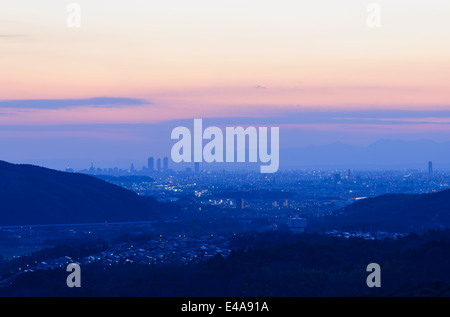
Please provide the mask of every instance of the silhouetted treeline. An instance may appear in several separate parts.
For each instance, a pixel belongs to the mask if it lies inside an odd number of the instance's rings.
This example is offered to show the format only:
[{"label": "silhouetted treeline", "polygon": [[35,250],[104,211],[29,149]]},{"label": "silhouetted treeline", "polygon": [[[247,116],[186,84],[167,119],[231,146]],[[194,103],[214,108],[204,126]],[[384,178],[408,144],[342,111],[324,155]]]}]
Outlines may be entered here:
[{"label": "silhouetted treeline", "polygon": [[328,229],[374,231],[384,231],[405,233],[414,232],[420,234],[425,232],[429,229],[442,229],[450,226],[450,190],[445,190],[440,192],[416,195],[410,194],[388,194],[366,199],[359,200],[334,213],[332,216],[322,218],[310,223],[316,230]]},{"label": "silhouetted treeline", "polygon": [[[411,234],[401,239],[367,240],[360,238],[340,238],[316,234],[295,235],[287,232],[248,233],[236,236],[231,243],[240,250],[234,251],[227,259],[217,256],[209,261],[197,264],[180,266],[158,265],[141,265],[131,264],[106,267],[96,264],[82,267],[82,287],[78,289],[70,289],[64,284],[67,274],[64,270],[42,271],[24,274],[18,277],[12,287],[0,288],[0,295],[20,296],[27,295],[54,296],[252,296],[450,296],[450,229],[438,231],[429,231],[423,235]],[[367,264],[377,262],[381,267],[381,288],[370,288],[366,286]]]}]

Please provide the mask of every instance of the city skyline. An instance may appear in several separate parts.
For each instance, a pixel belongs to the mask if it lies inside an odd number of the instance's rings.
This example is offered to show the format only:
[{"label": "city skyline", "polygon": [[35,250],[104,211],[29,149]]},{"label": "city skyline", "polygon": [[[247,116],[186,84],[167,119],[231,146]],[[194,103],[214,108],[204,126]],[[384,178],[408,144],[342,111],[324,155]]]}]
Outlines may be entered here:
[{"label": "city skyline", "polygon": [[[280,171],[293,170],[412,170],[429,170],[427,163],[433,161],[439,170],[450,170],[450,162],[447,158],[450,153],[450,142],[438,143],[424,140],[406,141],[384,139],[373,143],[368,146],[355,146],[338,142],[317,146],[313,145],[303,147],[285,148],[280,151]],[[183,171],[189,169],[198,173],[201,169],[207,171],[255,171],[260,169],[259,162],[238,162],[232,163],[204,162],[200,164],[195,162],[184,162],[178,163],[174,162],[167,156],[152,154],[148,156],[147,148],[139,148],[137,154],[131,159],[118,159],[114,156],[106,156],[101,160],[60,158],[48,161],[44,160],[8,160],[12,163],[37,165],[59,170],[73,171],[92,170],[100,169],[105,170],[117,169],[123,172],[132,170],[139,171]],[[0,160],[9,162],[4,156]]]},{"label": "city skyline", "polygon": [[450,3],[439,0],[350,0],[313,2],[297,0],[175,0],[169,1],[99,0],[5,0],[0,2],[0,297],[147,297],[147,308],[167,312],[271,311],[277,315],[305,308],[300,297],[318,307],[311,297],[433,297],[450,296],[450,43]]}]

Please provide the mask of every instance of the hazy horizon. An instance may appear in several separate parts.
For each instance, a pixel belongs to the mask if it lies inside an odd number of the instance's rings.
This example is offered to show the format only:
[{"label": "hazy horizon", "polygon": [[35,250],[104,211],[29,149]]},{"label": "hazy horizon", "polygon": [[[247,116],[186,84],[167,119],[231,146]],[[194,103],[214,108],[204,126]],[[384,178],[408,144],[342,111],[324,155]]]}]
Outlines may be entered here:
[{"label": "hazy horizon", "polygon": [[[100,166],[105,163],[141,166],[148,156],[170,157],[170,130],[179,125],[191,125],[193,118],[203,118],[206,124],[218,126],[280,126],[280,150],[326,145],[338,142],[355,146],[367,146],[382,139],[443,142],[450,142],[450,70],[449,65],[450,43],[442,40],[450,33],[449,4],[438,1],[379,1],[381,27],[368,27],[368,3],[354,0],[320,3],[287,0],[277,3],[266,1],[230,1],[219,3],[201,0],[172,2],[108,1],[107,7],[103,2],[79,0],[80,27],[69,27],[67,22],[72,13],[66,1],[46,0],[38,2],[27,0],[13,6],[4,1],[0,6],[0,159],[15,162],[33,162],[61,169],[65,166],[80,168],[90,161]],[[432,160],[445,167],[446,151],[417,161],[404,161],[405,165],[420,167],[423,160]],[[359,163],[348,159],[348,165],[365,164],[363,157]],[[285,158],[280,157],[282,169]]]},{"label": "hazy horizon", "polygon": [[[300,147],[284,148],[280,149],[280,166],[279,171],[298,170],[348,170],[360,171],[377,170],[409,170],[428,171],[428,162],[433,161],[434,170],[446,171],[450,169],[450,160],[446,159],[450,156],[450,142],[436,142],[428,140],[416,140],[410,141],[387,139],[380,139],[368,145],[354,145],[337,142],[320,145],[311,145]],[[157,156],[150,150],[146,156],[145,149],[140,150],[142,155],[131,158],[124,156],[119,158],[103,156],[99,159],[94,159],[87,157],[80,157],[72,158],[68,157],[28,159],[10,159],[0,156],[0,160],[16,164],[30,164],[60,170],[72,169],[76,171],[87,170],[91,167],[105,169],[118,168],[122,170],[129,170],[132,164],[136,172],[147,168],[147,157],[153,157],[155,166],[157,159],[169,158],[169,169],[176,171],[184,171],[187,167],[194,171],[194,163],[175,163],[170,160],[170,155],[162,154]],[[211,163],[201,162],[199,170],[210,171],[258,171],[260,163]]]}]

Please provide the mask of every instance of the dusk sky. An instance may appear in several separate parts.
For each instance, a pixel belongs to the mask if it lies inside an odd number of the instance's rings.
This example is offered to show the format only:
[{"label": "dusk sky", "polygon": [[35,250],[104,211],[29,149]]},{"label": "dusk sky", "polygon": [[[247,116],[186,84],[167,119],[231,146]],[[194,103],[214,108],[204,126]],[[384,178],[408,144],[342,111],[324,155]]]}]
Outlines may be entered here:
[{"label": "dusk sky", "polygon": [[367,25],[367,6],[371,1],[351,0],[331,1],[195,0],[191,1],[83,0],[74,1],[81,9],[81,27],[72,29],[67,26],[67,7],[72,1],[51,0],[3,0],[0,8],[0,158],[17,162],[39,162],[59,169],[62,163],[50,163],[56,159],[72,164],[78,159],[97,161],[144,159],[149,155],[164,155],[170,145],[170,128],[193,118],[210,118],[218,125],[259,124],[280,126],[283,147],[290,147],[337,142],[365,145],[383,138],[412,140],[425,139],[441,142],[450,140],[450,2],[439,0],[375,1],[381,8],[381,26],[373,29]]}]

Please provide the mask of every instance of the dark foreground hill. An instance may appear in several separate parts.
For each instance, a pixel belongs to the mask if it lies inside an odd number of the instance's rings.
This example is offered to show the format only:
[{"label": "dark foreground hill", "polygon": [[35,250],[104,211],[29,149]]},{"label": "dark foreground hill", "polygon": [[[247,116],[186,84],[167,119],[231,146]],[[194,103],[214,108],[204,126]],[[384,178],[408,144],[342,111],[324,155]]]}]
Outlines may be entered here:
[{"label": "dark foreground hill", "polygon": [[139,221],[155,219],[156,213],[147,201],[133,192],[90,176],[76,173],[67,173],[31,165],[11,164],[0,160],[0,225],[24,225],[104,222]]},{"label": "dark foreground hill", "polygon": [[440,192],[434,193],[417,195],[407,194],[389,194],[367,199],[360,200],[344,208],[337,215],[329,216],[321,226],[329,229],[348,230],[379,231],[423,233],[429,229],[439,229],[450,227],[450,190],[445,190]]},{"label": "dark foreground hill", "polygon": [[[18,275],[11,283],[0,288],[0,296],[119,296],[192,297],[199,296],[238,297],[263,297],[382,296],[450,296],[450,230],[429,231],[421,236],[413,234],[398,239],[366,240],[359,238],[340,238],[316,234],[293,235],[287,232],[278,231],[253,234],[249,233],[235,236],[232,245],[239,248],[226,258],[218,256],[206,261],[189,265],[152,265],[135,263],[103,265],[98,262],[82,266],[81,288],[69,288],[66,284],[67,273],[65,267],[49,270],[38,270]],[[72,245],[38,252],[27,258],[17,259],[10,263],[4,263],[3,267],[10,268],[20,262],[22,266],[40,261],[54,252],[53,257],[69,256],[76,260],[89,254],[89,248],[79,246],[79,251]],[[381,288],[369,288],[366,283],[368,263],[379,263],[381,270]]]}]

